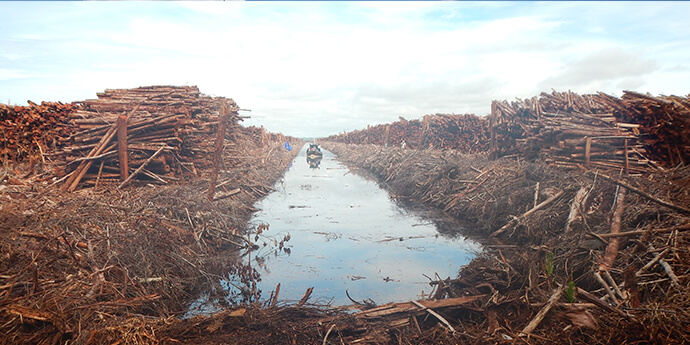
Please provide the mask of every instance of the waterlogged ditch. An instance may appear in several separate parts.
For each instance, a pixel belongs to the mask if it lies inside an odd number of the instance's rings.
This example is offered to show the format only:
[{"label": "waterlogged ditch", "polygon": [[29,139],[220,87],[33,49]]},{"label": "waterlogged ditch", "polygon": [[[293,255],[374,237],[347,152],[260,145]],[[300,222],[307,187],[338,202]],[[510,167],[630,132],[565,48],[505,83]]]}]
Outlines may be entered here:
[{"label": "waterlogged ditch", "polygon": [[[441,221],[430,218],[421,211],[408,209],[393,200],[373,181],[353,173],[336,159],[331,152],[323,150],[323,158],[318,162],[308,161],[305,145],[296,157],[282,179],[274,187],[275,191],[254,206],[259,210],[249,223],[254,232],[249,239],[256,249],[243,254],[244,264],[258,271],[260,276],[255,283],[263,298],[268,298],[280,282],[279,301],[295,301],[300,299],[308,288],[313,287],[310,301],[322,304],[341,305],[352,304],[347,295],[358,301],[371,300],[379,304],[420,298],[431,293],[430,279],[456,277],[460,267],[470,262],[481,249],[479,244],[458,234],[460,225],[452,221]],[[234,289],[229,283],[226,288]]]},{"label": "waterlogged ditch", "polygon": [[[282,180],[274,186],[277,190],[255,205],[262,211],[257,212],[251,222],[254,226],[268,225],[256,242],[261,248],[244,257],[259,272],[262,278],[257,285],[266,297],[280,283],[279,300],[299,300],[308,288],[313,287],[312,298],[325,303],[330,302],[335,305],[350,304],[346,291],[356,300],[370,299],[378,303],[404,301],[431,292],[428,277],[455,277],[460,267],[468,263],[480,249],[477,243],[458,235],[444,235],[442,231],[457,231],[456,224],[440,224],[424,217],[418,212],[408,211],[393,201],[375,182],[354,174],[337,160],[331,152],[323,150],[323,157],[316,168],[314,162],[308,162],[305,146],[296,158]],[[282,250],[275,245],[287,237]]]}]

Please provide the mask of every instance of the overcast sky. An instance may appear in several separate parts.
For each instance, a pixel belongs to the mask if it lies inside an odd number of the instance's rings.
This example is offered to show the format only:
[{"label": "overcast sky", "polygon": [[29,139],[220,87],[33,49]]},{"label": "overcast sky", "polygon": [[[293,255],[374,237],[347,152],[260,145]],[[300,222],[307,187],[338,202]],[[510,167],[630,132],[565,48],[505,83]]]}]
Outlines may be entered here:
[{"label": "overcast sky", "polygon": [[431,113],[489,114],[491,101],[530,97],[553,90],[583,93],[605,92],[619,96],[624,89],[663,95],[687,95],[690,91],[690,2],[221,2],[0,2],[0,103],[27,105],[25,100],[70,102],[94,98],[106,88],[130,88],[149,85],[197,85],[203,93],[233,98],[242,108],[252,109],[247,125],[263,125],[270,131],[305,137],[320,137],[398,120],[399,115],[412,120]]}]

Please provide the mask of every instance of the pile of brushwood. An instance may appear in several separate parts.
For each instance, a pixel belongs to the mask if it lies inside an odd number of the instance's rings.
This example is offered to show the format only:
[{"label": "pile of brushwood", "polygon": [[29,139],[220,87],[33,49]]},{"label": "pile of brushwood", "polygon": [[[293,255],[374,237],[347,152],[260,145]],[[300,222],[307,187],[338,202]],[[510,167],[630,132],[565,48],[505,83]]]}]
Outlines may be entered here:
[{"label": "pile of brushwood", "polygon": [[492,161],[485,156],[433,150],[418,151],[367,145],[348,145],[336,143],[321,143],[349,165],[363,169],[376,176],[395,198],[420,202],[442,210],[471,224],[470,232],[489,239],[482,254],[461,270],[458,277],[432,282],[436,288],[432,300],[475,296],[478,300],[451,313],[438,312],[449,324],[439,321],[434,329],[417,328],[414,324],[401,327],[389,327],[388,338],[378,343],[512,343],[516,342],[601,344],[622,343],[684,343],[690,336],[687,325],[690,320],[690,197],[690,168],[682,166],[666,171],[639,176],[612,175],[584,169],[577,171],[560,169],[540,162],[506,158]]},{"label": "pile of brushwood", "polygon": [[[255,272],[237,259],[241,253],[255,246],[252,235],[258,231],[270,238],[270,231],[265,227],[248,225],[255,202],[270,192],[298,151],[287,151],[282,147],[286,139],[298,148],[301,140],[264,132],[263,128],[229,125],[225,134],[218,142],[218,106],[228,101],[203,103],[208,97],[194,94],[194,88],[170,88],[173,92],[146,88],[150,93],[174,95],[180,89],[185,96],[170,99],[151,97],[124,102],[107,113],[93,112],[88,118],[80,105],[48,104],[1,108],[12,112],[12,117],[2,115],[3,131],[23,140],[4,157],[0,169],[0,344],[136,344],[159,343],[153,325],[183,314],[191,303],[203,293],[222,303],[239,303],[258,293],[247,283],[255,280]],[[145,162],[136,162],[136,155],[144,153],[149,158],[155,154],[144,146],[160,147],[177,162],[163,183],[151,178],[134,179],[125,186],[120,179],[104,179],[104,166],[118,167],[117,155],[94,154],[90,159],[88,149],[64,162],[65,152],[76,144],[72,139],[87,132],[97,140],[81,146],[97,147],[101,143],[107,153],[117,149],[105,139],[120,113],[130,113],[142,125],[129,134],[140,143],[130,143],[127,152],[134,163],[130,174],[134,175]],[[83,169],[100,182],[80,184],[73,192],[61,190],[68,173],[82,162],[96,162],[93,169]],[[172,137],[195,142],[211,142],[211,147],[200,152],[194,151]],[[171,117],[176,123],[166,136],[156,136],[166,125]],[[82,128],[87,119],[97,119],[100,123],[92,129]],[[213,146],[221,147],[219,160],[215,160]],[[186,167],[184,175],[175,179],[175,173]],[[153,133],[148,140],[142,138],[146,132]],[[43,141],[53,135],[54,142]],[[188,109],[183,101],[191,99]]]}]

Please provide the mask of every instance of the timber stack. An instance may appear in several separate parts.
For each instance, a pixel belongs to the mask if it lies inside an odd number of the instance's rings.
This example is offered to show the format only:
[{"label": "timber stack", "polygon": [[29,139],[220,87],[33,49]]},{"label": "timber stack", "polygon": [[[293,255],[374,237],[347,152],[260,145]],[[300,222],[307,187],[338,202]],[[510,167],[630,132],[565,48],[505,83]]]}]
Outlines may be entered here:
[{"label": "timber stack", "polygon": [[687,164],[690,160],[690,94],[685,97],[673,96],[665,96],[655,97],[630,91],[624,91],[622,98],[618,103],[622,104],[613,112],[617,119],[624,122],[639,124],[641,132],[646,134],[645,141],[645,146],[650,157],[661,162],[666,166],[674,167],[680,164]]},{"label": "timber stack", "polygon": [[71,130],[67,123],[70,114],[78,107],[71,103],[64,104],[59,102],[43,102],[39,105],[28,100],[29,106],[13,106],[0,104],[0,150],[0,162],[22,161],[28,160],[32,163],[44,160],[43,154],[61,145],[58,138],[69,136]]},{"label": "timber stack", "polygon": [[490,115],[483,117],[472,115],[426,115],[420,120],[407,120],[401,117],[399,121],[330,136],[323,140],[352,144],[367,144],[399,146],[414,149],[436,148],[457,150],[463,153],[487,153],[494,157],[519,157],[531,160],[541,158],[552,165],[568,168],[578,168],[582,167],[639,174],[676,166],[690,161],[690,101],[688,97],[668,96],[656,97],[626,90],[621,98],[602,93],[579,95],[570,91],[566,92],[553,92],[514,101],[492,101]]},{"label": "timber stack", "polygon": [[50,155],[66,169],[63,190],[74,190],[79,184],[92,185],[108,181],[125,181],[130,173],[150,183],[164,184],[190,176],[196,176],[213,165],[215,134],[220,126],[222,112],[227,116],[227,136],[232,136],[241,118],[238,114],[239,107],[232,99],[202,95],[196,86],[150,86],[131,89],[108,90],[97,94],[99,98],[80,102],[80,107],[70,115],[69,124],[74,130],[70,136],[62,139],[62,149]]},{"label": "timber stack", "polygon": [[492,101],[492,110],[489,120],[491,124],[491,153],[496,157],[511,155],[534,158],[538,155],[544,157],[547,162],[564,167],[582,166],[610,170],[626,171],[630,173],[642,173],[675,166],[686,161],[690,156],[690,142],[688,130],[690,122],[689,99],[675,96],[667,97],[655,97],[625,90],[623,97],[619,98],[600,92],[596,94],[578,95],[572,92],[555,92],[543,93],[538,97],[510,102],[502,101]]},{"label": "timber stack", "polygon": [[420,120],[407,120],[403,118],[393,123],[370,126],[365,130],[358,130],[328,137],[324,140],[346,143],[363,144],[372,144],[386,146],[401,146],[418,149],[434,148],[439,149],[452,149],[470,153],[484,152],[488,147],[489,132],[486,121],[482,118],[472,114],[457,115],[453,114],[438,114],[426,115]]}]

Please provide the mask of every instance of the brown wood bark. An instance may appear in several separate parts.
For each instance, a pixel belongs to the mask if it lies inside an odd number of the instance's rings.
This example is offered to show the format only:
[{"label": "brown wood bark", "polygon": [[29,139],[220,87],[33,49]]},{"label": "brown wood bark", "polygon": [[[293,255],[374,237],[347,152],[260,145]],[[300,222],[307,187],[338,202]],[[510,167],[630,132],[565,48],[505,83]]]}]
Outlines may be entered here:
[{"label": "brown wood bark", "polygon": [[124,181],[128,178],[129,174],[129,167],[127,153],[127,115],[119,115],[117,122],[118,151],[118,156],[120,171],[120,180]]},{"label": "brown wood bark", "polygon": [[223,105],[221,112],[219,126],[217,133],[214,156],[213,159],[213,170],[211,174],[209,188],[208,192],[207,197],[209,201],[213,201],[215,193],[215,187],[217,180],[218,176],[218,172],[221,164],[224,142],[225,134],[227,123],[228,116],[227,112],[228,112],[227,108]]},{"label": "brown wood bark", "polygon": [[[625,208],[625,188],[620,188],[616,201],[616,207],[613,213],[610,233],[613,235],[621,233],[621,224],[622,218]],[[605,271],[609,270],[612,266],[618,253],[620,238],[618,237],[612,237],[609,241],[603,259],[600,264],[599,269]]]}]

